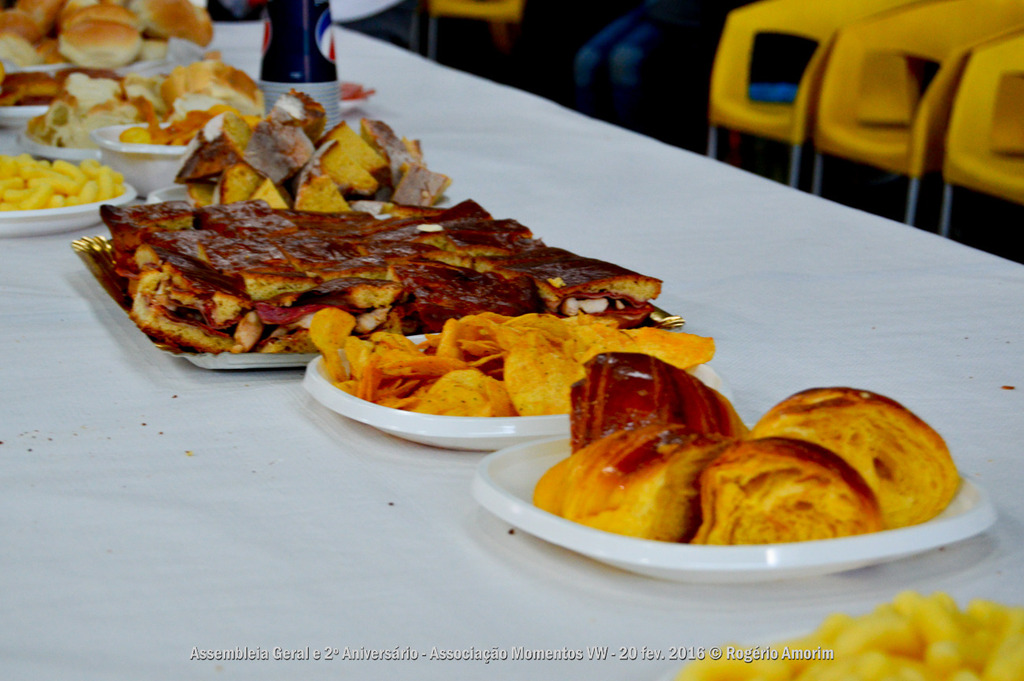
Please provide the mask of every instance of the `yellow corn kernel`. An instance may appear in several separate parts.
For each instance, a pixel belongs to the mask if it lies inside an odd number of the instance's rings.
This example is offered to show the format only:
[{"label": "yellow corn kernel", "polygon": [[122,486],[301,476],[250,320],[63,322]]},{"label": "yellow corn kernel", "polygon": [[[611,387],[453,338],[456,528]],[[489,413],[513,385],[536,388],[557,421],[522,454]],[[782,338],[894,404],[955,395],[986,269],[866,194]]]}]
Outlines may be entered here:
[{"label": "yellow corn kernel", "polygon": [[42,184],[29,190],[28,195],[21,201],[21,210],[37,210],[46,207],[50,197],[53,195],[53,187],[47,184]]},{"label": "yellow corn kernel", "polygon": [[89,179],[83,186],[81,191],[76,198],[78,198],[80,203],[91,203],[98,200],[99,186],[95,179]]},{"label": "yellow corn kernel", "polygon": [[86,175],[81,168],[65,160],[57,160],[52,163],[52,168],[55,172],[65,176],[71,179],[80,185],[87,179]]},{"label": "yellow corn kernel", "polygon": [[103,168],[97,175],[96,180],[98,189],[95,201],[102,201],[110,199],[114,197],[114,180],[111,172],[109,168]]},{"label": "yellow corn kernel", "polygon": [[120,142],[135,144],[153,144],[152,136],[146,128],[140,127],[133,127],[123,130],[119,136]]}]

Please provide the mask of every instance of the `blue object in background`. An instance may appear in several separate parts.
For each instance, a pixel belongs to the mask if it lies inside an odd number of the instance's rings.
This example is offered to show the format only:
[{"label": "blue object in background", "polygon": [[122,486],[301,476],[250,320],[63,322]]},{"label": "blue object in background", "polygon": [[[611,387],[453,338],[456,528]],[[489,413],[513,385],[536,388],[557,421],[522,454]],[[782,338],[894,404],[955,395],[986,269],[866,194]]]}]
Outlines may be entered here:
[{"label": "blue object in background", "polygon": [[755,83],[751,82],[748,88],[748,96],[750,100],[769,103],[791,103],[795,101],[798,89],[798,85],[794,83],[782,82],[784,83]]}]

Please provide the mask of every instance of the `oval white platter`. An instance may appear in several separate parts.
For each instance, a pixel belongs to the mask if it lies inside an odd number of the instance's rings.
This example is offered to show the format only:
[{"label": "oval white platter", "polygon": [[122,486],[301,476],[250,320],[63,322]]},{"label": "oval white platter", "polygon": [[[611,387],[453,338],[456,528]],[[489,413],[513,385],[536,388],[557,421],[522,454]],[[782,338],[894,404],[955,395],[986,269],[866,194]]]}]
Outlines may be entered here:
[{"label": "oval white platter", "polygon": [[996,519],[995,510],[983,489],[965,478],[956,497],[942,514],[930,521],[915,526],[850,537],[782,544],[730,546],[702,546],[638,539],[594,529],[541,510],[532,504],[533,491],[539,479],[550,467],[570,454],[568,438],[558,438],[511,446],[486,456],[480,463],[471,487],[475,499],[487,510],[522,531],[595,560],[635,573],[673,581],[708,583],[757,582],[829,574],[899,559],[960,541],[985,531]]},{"label": "oval white platter", "polygon": [[16,211],[0,211],[0,237],[36,236],[61,233],[99,223],[99,206],[104,205],[122,205],[134,200],[137,195],[136,190],[130,185],[125,185],[125,193],[110,200],[60,208]]}]

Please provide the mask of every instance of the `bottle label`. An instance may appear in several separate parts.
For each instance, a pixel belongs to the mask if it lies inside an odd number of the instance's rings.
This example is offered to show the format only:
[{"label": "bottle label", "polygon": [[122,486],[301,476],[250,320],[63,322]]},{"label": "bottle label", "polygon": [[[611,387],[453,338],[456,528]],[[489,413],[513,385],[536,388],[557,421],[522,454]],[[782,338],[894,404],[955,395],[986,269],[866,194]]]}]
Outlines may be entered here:
[{"label": "bottle label", "polygon": [[336,63],[336,58],[334,45],[331,16],[328,7],[321,14],[316,24],[316,34],[317,44],[322,55],[332,63]]},{"label": "bottle label", "polygon": [[264,28],[260,80],[285,83],[302,83],[336,81],[335,52],[329,0],[267,0],[264,18]]}]

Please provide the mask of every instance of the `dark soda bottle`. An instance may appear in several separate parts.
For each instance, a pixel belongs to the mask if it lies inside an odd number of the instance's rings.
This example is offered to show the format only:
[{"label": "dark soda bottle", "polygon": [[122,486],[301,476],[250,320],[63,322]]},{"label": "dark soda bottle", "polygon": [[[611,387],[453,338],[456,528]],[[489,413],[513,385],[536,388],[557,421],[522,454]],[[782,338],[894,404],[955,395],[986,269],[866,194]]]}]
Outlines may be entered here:
[{"label": "dark soda bottle", "polygon": [[264,34],[262,64],[259,83],[269,109],[279,97],[294,89],[310,96],[323,105],[327,115],[329,127],[340,122],[340,90],[335,63],[335,56],[329,0],[267,0],[264,10]]}]

